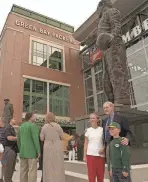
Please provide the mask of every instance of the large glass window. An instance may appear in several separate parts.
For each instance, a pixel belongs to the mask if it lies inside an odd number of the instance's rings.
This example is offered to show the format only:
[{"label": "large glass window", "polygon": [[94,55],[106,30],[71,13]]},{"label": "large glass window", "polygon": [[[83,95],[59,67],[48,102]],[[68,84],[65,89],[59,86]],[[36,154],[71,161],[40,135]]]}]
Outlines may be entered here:
[{"label": "large glass window", "polygon": [[95,74],[96,89],[97,94],[98,92],[102,92],[103,90],[103,65],[102,61],[98,61],[100,62],[96,62],[98,63],[94,66]]},{"label": "large glass window", "polygon": [[34,111],[38,113],[39,114],[45,114],[47,111],[47,83],[45,82],[34,80],[25,79],[24,84],[24,93],[23,108],[24,112],[30,112]]},{"label": "large glass window", "polygon": [[82,57],[83,57],[83,69],[85,70],[89,68],[90,66],[90,55],[88,51],[84,53]]},{"label": "large glass window", "polygon": [[104,95],[103,91],[102,93],[97,94],[98,108],[102,108],[105,101]]},{"label": "large glass window", "polygon": [[[88,68],[86,63],[88,63],[90,62],[88,61],[86,62],[86,55],[88,55],[87,51],[84,55],[85,60],[83,60],[85,63],[85,65],[83,62],[84,70],[84,78],[85,88],[86,104],[86,108],[87,114],[91,114],[90,113],[98,110],[103,107],[103,104],[105,100],[105,97],[103,89],[103,65],[102,61],[96,61],[94,65],[90,68],[89,66]],[[89,69],[86,69],[87,68]]]},{"label": "large glass window", "polygon": [[130,69],[131,78],[137,77],[142,75],[148,72],[148,67],[145,55],[145,52],[143,48],[142,50],[140,50],[129,56],[128,57],[128,65]]},{"label": "large glass window", "polygon": [[54,113],[58,116],[69,116],[69,91],[68,87],[64,86],[51,83],[49,83],[49,97],[50,111]]},{"label": "large glass window", "polygon": [[49,45],[44,44],[34,41],[32,41],[32,64],[39,66],[42,66],[62,71],[63,69],[63,50],[61,49],[59,49],[55,47],[53,47]]},{"label": "large glass window", "polygon": [[148,102],[148,94],[147,96],[148,90],[148,75],[147,77],[148,71],[148,52],[147,37],[141,37],[138,42],[134,43],[131,47],[127,48],[127,58],[129,70],[130,84],[130,91],[131,105],[134,107],[139,109],[140,110],[146,110],[145,106]]},{"label": "large glass window", "polygon": [[148,103],[148,76],[143,76],[145,77],[138,78],[132,81],[133,89],[134,93],[131,95],[133,100],[132,102],[134,103],[134,99],[137,105],[141,104]]},{"label": "large glass window", "polygon": [[52,47],[51,50],[51,54],[49,58],[49,68],[60,70],[60,71],[63,70],[62,66],[63,68],[62,62],[63,64],[63,55],[62,50]]},{"label": "large glass window", "polygon": [[89,69],[84,72],[85,83],[85,87],[86,101],[86,106],[87,114],[89,114],[93,112],[94,112],[95,108],[94,107],[94,100],[93,89],[92,74],[91,69]]},{"label": "large glass window", "polygon": [[87,113],[89,114],[93,112],[94,112],[94,97],[92,96],[93,97],[86,98],[86,105]]},{"label": "large glass window", "polygon": [[[41,81],[28,79],[25,79],[24,82],[24,89],[23,108],[23,112],[33,112],[33,111],[39,114],[46,114],[46,113],[48,110],[54,113],[55,115],[60,116],[69,116],[69,88],[65,86]],[[49,103],[49,106],[46,104]],[[49,87],[49,91],[48,89]]]},{"label": "large glass window", "polygon": [[33,42],[32,57],[32,64],[39,66],[42,66],[47,67],[47,45],[41,43],[35,42],[33,40],[32,44]]}]

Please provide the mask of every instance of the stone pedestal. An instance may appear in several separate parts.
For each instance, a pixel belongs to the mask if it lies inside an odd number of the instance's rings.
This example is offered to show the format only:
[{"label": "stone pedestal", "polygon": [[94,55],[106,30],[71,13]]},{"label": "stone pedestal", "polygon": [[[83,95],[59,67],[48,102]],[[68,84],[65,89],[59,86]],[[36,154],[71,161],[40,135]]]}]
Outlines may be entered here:
[{"label": "stone pedestal", "polygon": [[[132,143],[131,150],[131,156],[132,164],[143,164],[148,163],[148,156],[147,158],[148,150],[148,112],[144,111],[140,111],[135,109],[130,108],[129,106],[119,105],[115,105],[115,110],[119,115],[126,116],[128,120],[130,127],[131,130],[133,134],[133,137],[131,143]],[[83,134],[88,125],[89,116],[84,116],[80,118],[77,118],[76,121],[76,132],[79,134]],[[99,111],[100,118],[102,119],[106,117],[104,114],[103,109]]]}]

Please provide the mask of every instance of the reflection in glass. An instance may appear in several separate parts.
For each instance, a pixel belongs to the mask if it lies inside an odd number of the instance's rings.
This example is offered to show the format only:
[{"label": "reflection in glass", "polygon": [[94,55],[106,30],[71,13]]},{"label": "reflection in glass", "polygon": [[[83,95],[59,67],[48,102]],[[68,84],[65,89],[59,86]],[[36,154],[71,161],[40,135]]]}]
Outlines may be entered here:
[{"label": "reflection in glass", "polygon": [[84,72],[84,77],[85,79],[91,77],[92,76],[91,73],[91,69],[88,70]]},{"label": "reflection in glass", "polygon": [[133,87],[133,83],[134,82],[130,81],[130,87],[129,89],[130,95],[131,104],[132,106],[137,104],[136,103],[135,95]]},{"label": "reflection in glass", "polygon": [[62,56],[63,58],[62,54],[62,50],[52,47],[51,52],[52,50],[52,52],[49,58],[49,68],[56,69],[62,71],[63,67],[62,69],[62,65],[63,61]]},{"label": "reflection in glass", "polygon": [[128,56],[128,66],[130,70],[131,78],[132,78],[143,75],[144,74],[148,72],[148,67],[145,55],[144,49],[143,49],[139,51],[130,56]]},{"label": "reflection in glass", "polygon": [[87,98],[86,100],[87,114],[89,114],[93,112],[94,112],[95,108],[94,110],[94,97],[89,97],[91,98]]},{"label": "reflection in glass", "polygon": [[43,50],[44,45],[40,43],[36,43],[37,46],[36,47],[37,51],[42,53],[44,49]]},{"label": "reflection in glass", "polygon": [[98,108],[102,108],[105,101],[104,100],[104,95],[105,94],[101,93],[97,95],[98,107]]},{"label": "reflection in glass", "polygon": [[[47,82],[40,81],[36,80],[24,79],[24,89],[23,108],[23,112],[35,112],[39,114],[46,114],[47,111]],[[49,95],[49,105],[50,111],[55,113],[55,115],[60,116],[69,116],[69,87],[68,87],[61,85],[50,83],[48,83],[49,85],[49,91],[48,89]]]},{"label": "reflection in glass", "polygon": [[59,85],[53,83],[49,83],[49,103],[50,111],[54,113],[58,116],[69,116],[69,88],[65,86]]},{"label": "reflection in glass", "polygon": [[33,41],[32,44],[32,63],[35,65],[40,66],[47,67],[47,46],[44,44]]},{"label": "reflection in glass", "polygon": [[147,34],[144,38],[144,42],[145,46],[148,46],[148,36]]},{"label": "reflection in glass", "polygon": [[139,104],[147,103],[148,101],[148,76],[144,76],[146,77],[142,77],[132,81],[134,94],[137,106]]},{"label": "reflection in glass", "polygon": [[24,91],[29,92],[30,92],[30,80],[28,79],[24,79]]},{"label": "reflection in glass", "polygon": [[147,111],[148,113],[148,104],[146,104],[142,106],[138,106],[137,108],[138,110]]},{"label": "reflection in glass", "polygon": [[23,112],[32,112],[34,111],[38,113],[39,114],[46,114],[47,110],[47,83],[45,82],[35,80],[25,79],[24,82],[24,93],[23,108]]},{"label": "reflection in glass", "polygon": [[91,77],[87,79],[86,78],[85,83],[86,97],[93,95],[93,89],[92,78]]},{"label": "reflection in glass", "polygon": [[35,65],[39,66],[48,67],[54,69],[56,69],[62,71],[63,69],[63,51],[60,49],[53,47],[49,46],[45,44],[40,43],[33,41],[32,44],[32,63]]},{"label": "reflection in glass", "polygon": [[23,99],[23,112],[29,112],[30,110],[29,111],[30,103],[29,105],[30,96],[26,94],[26,96],[24,92],[24,94]]},{"label": "reflection in glass", "polygon": [[95,73],[98,72],[102,71],[101,72],[104,70],[103,69],[103,62],[102,61],[98,61],[95,65],[94,67]]},{"label": "reflection in glass", "polygon": [[90,63],[90,57],[89,52],[85,52],[87,53],[83,54],[82,60],[83,58],[83,68],[85,71],[88,67],[89,69]]},{"label": "reflection in glass", "polygon": [[100,72],[95,75],[96,87],[96,91],[97,93],[103,90],[103,79],[102,81],[103,72]]},{"label": "reflection in glass", "polygon": [[139,50],[143,49],[143,40],[142,42],[141,38],[135,40],[137,41],[132,44],[133,45],[128,45],[131,47],[128,47],[126,53],[127,51],[127,56],[131,55],[135,53]]},{"label": "reflection in glass", "polygon": [[34,111],[39,114],[46,114],[47,110],[47,97],[42,97],[34,96],[33,95],[31,104],[32,110],[33,111]]}]

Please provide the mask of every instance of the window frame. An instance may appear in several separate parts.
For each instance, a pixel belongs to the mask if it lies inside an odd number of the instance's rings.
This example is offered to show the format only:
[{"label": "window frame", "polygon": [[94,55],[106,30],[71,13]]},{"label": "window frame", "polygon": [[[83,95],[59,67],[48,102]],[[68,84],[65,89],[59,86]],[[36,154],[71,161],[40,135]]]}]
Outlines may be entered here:
[{"label": "window frame", "polygon": [[[56,116],[63,117],[69,117],[70,115],[70,87],[71,85],[63,83],[57,82],[52,81],[43,79],[39,79],[32,77],[26,76],[24,75],[23,77],[25,82],[25,78],[27,81],[27,79],[31,81],[28,81],[31,83],[32,80],[37,81],[46,82],[47,86],[46,90],[45,94],[46,93],[47,104],[46,108],[47,112],[51,111],[52,112],[50,109],[50,97],[51,99],[49,92],[50,84],[55,84],[61,86],[62,86],[62,97],[61,99],[61,95],[57,97],[56,95],[56,98],[58,98],[57,100],[59,101],[59,97],[62,102],[61,109],[62,107],[62,112],[60,111],[62,114],[60,115],[55,114]],[[65,105],[66,100],[67,101],[69,106],[68,107],[68,113],[69,114],[65,115],[66,112],[64,111],[66,103]],[[68,98],[65,98],[64,89],[67,88],[68,94]],[[28,94],[24,94],[26,92],[26,93],[30,91],[26,91],[25,92],[25,88],[24,86],[23,94],[23,99],[25,95],[29,95]],[[25,112],[24,109],[24,103],[23,105],[23,113]],[[41,114],[40,112],[39,115],[45,115],[45,113]],[[30,109],[30,105],[29,107],[29,111],[31,111]],[[37,94],[40,95],[40,93]],[[41,95],[43,95],[42,93]],[[23,101],[24,102],[24,98]],[[33,97],[33,94],[32,95]]]},{"label": "window frame", "polygon": [[[56,43],[58,44],[56,44],[52,42],[46,41],[43,39],[38,38],[34,37],[30,37],[30,43],[29,58],[29,64],[31,64],[35,66],[39,66],[34,64],[33,63],[33,55],[32,57],[33,53],[33,43],[32,43],[33,41],[39,43],[46,45],[47,47],[47,67],[44,67],[50,69],[57,71],[64,72],[66,72],[65,59],[65,51],[64,46],[61,46],[63,45]],[[61,65],[62,69],[61,70],[49,68],[49,58],[48,56],[52,55],[49,53],[49,47],[50,47],[52,51],[52,48],[60,49],[62,53],[62,57],[61,61],[62,59],[61,63],[62,67]],[[57,62],[59,62],[58,60]]]}]

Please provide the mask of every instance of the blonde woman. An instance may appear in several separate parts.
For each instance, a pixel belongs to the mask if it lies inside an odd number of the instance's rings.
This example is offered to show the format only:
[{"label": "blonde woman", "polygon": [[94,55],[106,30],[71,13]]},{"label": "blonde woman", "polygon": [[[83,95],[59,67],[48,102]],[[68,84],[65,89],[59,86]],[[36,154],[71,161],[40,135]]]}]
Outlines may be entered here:
[{"label": "blonde woman", "polygon": [[43,159],[43,182],[53,181],[54,182],[65,182],[64,165],[64,155],[62,146],[63,132],[63,131],[59,124],[58,125],[55,119],[55,115],[53,113],[49,112],[46,116],[45,119],[46,123],[43,127],[41,131],[40,138],[43,142],[44,140]]},{"label": "blonde woman", "polygon": [[104,152],[105,149],[103,143],[103,128],[99,126],[99,115],[98,117],[97,113],[93,113],[91,114],[90,115],[90,120],[91,127],[86,130],[85,134],[84,153],[84,161],[88,162],[87,163],[88,170],[88,174],[89,182],[96,182],[96,178],[97,178],[97,182],[103,182],[104,180],[105,161],[105,157]]}]

